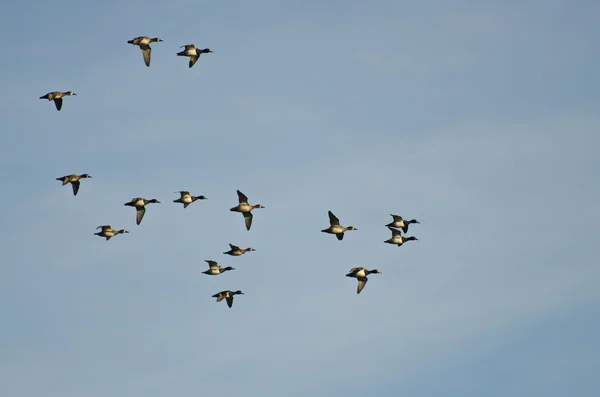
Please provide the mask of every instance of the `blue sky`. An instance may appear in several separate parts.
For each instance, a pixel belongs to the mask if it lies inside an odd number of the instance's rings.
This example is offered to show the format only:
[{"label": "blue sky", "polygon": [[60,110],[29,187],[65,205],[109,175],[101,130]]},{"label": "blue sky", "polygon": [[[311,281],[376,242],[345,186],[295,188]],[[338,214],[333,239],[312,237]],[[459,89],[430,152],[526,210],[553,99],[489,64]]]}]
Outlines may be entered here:
[{"label": "blue sky", "polygon": [[[232,394],[251,396],[596,396],[599,389],[600,269],[594,233],[600,220],[599,156],[598,2],[586,1],[442,1],[304,2],[298,1],[150,2],[12,2],[0,16],[2,72],[0,170],[5,190],[0,199],[3,230],[0,242],[0,392],[14,397],[141,396]],[[408,231],[420,239],[399,248],[384,243],[391,212],[422,221]],[[228,211],[237,204],[236,188],[267,208],[256,211],[251,231],[245,231],[242,215]],[[328,226],[327,210],[360,229],[341,241],[318,231]],[[360,295],[345,273],[354,265],[380,269]],[[165,41],[153,44],[152,66],[146,69],[140,51],[126,42],[139,35],[158,36]],[[215,50],[191,68],[175,53],[188,42]],[[135,226],[135,210],[122,205],[136,195],[163,201],[149,206],[142,225]],[[54,178],[84,171],[91,174],[75,197]],[[106,242],[93,235],[95,226],[107,223],[132,232]],[[60,112],[39,97],[53,90],[74,90]],[[184,209],[172,202],[180,189],[209,197]],[[209,258],[238,269],[213,278],[202,274]],[[243,289],[232,309],[210,297],[222,289]],[[230,243],[258,250],[237,258],[222,255]]]}]

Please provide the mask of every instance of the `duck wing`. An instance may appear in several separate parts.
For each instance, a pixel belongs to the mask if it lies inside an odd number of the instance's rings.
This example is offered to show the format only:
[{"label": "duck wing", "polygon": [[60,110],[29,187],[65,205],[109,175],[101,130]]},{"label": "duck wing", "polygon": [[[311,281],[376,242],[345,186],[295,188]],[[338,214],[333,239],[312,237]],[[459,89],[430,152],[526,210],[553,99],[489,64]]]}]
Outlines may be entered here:
[{"label": "duck wing", "polygon": [[80,181],[74,181],[72,182],[71,182],[74,196],[75,195],[77,195],[80,185]]},{"label": "duck wing", "polygon": [[250,230],[252,224],[253,216],[251,212],[244,212],[243,215],[245,219],[245,222],[247,230]]},{"label": "duck wing", "polygon": [[138,209],[137,207],[137,212],[136,221],[137,225],[141,225],[139,224],[141,223],[146,211],[144,207],[139,207]]},{"label": "duck wing", "polygon": [[328,211],[328,215],[330,220],[330,224],[331,226],[340,225],[340,222],[338,218],[330,211]]}]

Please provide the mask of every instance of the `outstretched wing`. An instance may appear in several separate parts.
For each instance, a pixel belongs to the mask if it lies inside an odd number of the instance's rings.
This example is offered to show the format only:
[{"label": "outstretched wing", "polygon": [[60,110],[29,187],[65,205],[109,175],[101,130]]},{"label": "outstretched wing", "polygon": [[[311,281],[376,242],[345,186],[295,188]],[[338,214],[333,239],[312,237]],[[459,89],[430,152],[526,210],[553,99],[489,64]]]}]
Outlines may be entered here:
[{"label": "outstretched wing", "polygon": [[249,202],[247,196],[238,190],[237,191],[239,202],[240,204]]},{"label": "outstretched wing", "polygon": [[149,45],[141,45],[140,43],[140,48],[142,52],[145,64],[148,68],[150,66],[151,54],[151,49]]},{"label": "outstretched wing", "polygon": [[137,210],[137,214],[136,221],[137,225],[140,225],[145,214],[145,210],[146,211],[144,207],[138,207]]},{"label": "outstretched wing", "polygon": [[191,67],[196,63],[199,58],[199,56],[190,56],[189,64],[189,68],[193,68]]},{"label": "outstretched wing", "polygon": [[218,267],[218,263],[216,261],[210,260],[205,260],[209,265],[210,268],[216,268]]},{"label": "outstretched wing", "polygon": [[328,211],[328,213],[330,221],[330,225],[332,226],[339,225],[340,223],[338,218],[330,211]]},{"label": "outstretched wing", "polygon": [[59,112],[61,110],[63,101],[62,98],[55,98],[54,101],[56,108]]},{"label": "outstretched wing", "polygon": [[71,182],[74,196],[75,195],[77,195],[80,185],[80,181],[74,181],[72,182]]},{"label": "outstretched wing", "polygon": [[344,233],[339,233],[337,234],[336,235],[337,239],[341,241],[342,239],[343,241]]},{"label": "outstretched wing", "polygon": [[227,304],[229,308],[231,308],[233,304],[233,296],[228,296],[226,299]]},{"label": "outstretched wing", "polygon": [[230,248],[235,251],[235,250],[239,250],[239,247],[231,244],[229,244]]},{"label": "outstretched wing", "polygon": [[361,294],[360,293],[365,286],[368,280],[365,276],[364,278],[362,278],[358,279],[357,294]]},{"label": "outstretched wing", "polygon": [[253,216],[251,212],[244,212],[243,215],[245,219],[245,222],[247,230],[250,230],[252,223]]}]

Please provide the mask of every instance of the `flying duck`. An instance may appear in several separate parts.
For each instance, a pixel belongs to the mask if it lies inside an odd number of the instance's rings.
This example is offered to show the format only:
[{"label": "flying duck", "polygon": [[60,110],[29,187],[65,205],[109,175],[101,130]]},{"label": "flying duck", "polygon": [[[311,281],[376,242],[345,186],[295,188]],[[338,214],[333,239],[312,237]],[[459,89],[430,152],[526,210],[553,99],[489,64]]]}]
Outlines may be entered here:
[{"label": "flying duck", "polygon": [[63,186],[69,183],[71,183],[74,195],[77,195],[80,185],[80,179],[87,178],[91,178],[91,176],[87,174],[78,175],[74,174],[70,174],[72,175],[68,175],[61,177],[55,179],[61,181]]},{"label": "flying duck", "polygon": [[178,56],[186,56],[190,57],[189,64],[190,69],[196,63],[202,53],[214,53],[209,48],[201,49],[196,48],[194,44],[187,44],[179,48],[186,48],[182,51],[177,53]]},{"label": "flying duck", "polygon": [[225,299],[229,308],[231,308],[233,304],[233,301],[234,295],[243,294],[245,294],[240,290],[234,291],[226,290],[218,293],[212,296],[212,297],[217,298],[216,302],[219,302]]},{"label": "flying duck", "polygon": [[390,227],[387,228],[392,232],[392,237],[389,239],[384,241],[384,243],[395,244],[399,247],[404,243],[407,241],[418,240],[415,236],[411,236],[407,237],[402,235],[400,230],[394,229]]},{"label": "flying duck", "polygon": [[330,211],[328,211],[329,218],[330,222],[330,226],[326,229],[321,230],[322,232],[331,234],[335,234],[338,240],[343,240],[344,234],[345,231],[358,230],[354,226],[350,226],[346,227],[340,225],[339,219]]},{"label": "flying duck", "polygon": [[178,203],[183,203],[183,208],[185,208],[190,204],[198,200],[204,200],[208,198],[202,195],[198,196],[193,196],[187,191],[179,191],[181,197],[178,199],[172,201]]},{"label": "flying duck", "polygon": [[119,230],[115,230],[109,225],[101,225],[96,228],[96,229],[100,229],[101,228],[102,230],[96,233],[93,234],[101,237],[105,237],[107,242],[111,238],[119,234],[129,233],[127,230],[123,229]]},{"label": "flying duck", "polygon": [[230,249],[230,250],[222,254],[227,254],[233,256],[239,256],[244,254],[247,252],[255,251],[255,249],[250,247],[248,248],[243,249],[237,246],[230,244],[229,243]]},{"label": "flying duck", "polygon": [[347,275],[346,273],[346,277],[353,277],[358,280],[357,293],[358,295],[362,291],[368,280],[367,276],[370,274],[382,274],[378,269],[369,270],[363,267],[353,267]]},{"label": "flying duck", "polygon": [[393,218],[393,222],[390,223],[385,226],[390,227],[398,228],[402,229],[404,233],[407,233],[409,225],[410,224],[419,224],[420,222],[415,219],[410,220],[406,220],[401,217],[401,216],[390,214]]},{"label": "flying duck", "polygon": [[48,93],[38,99],[46,99],[54,101],[57,110],[60,111],[62,107],[63,99],[61,98],[68,96],[72,96],[77,95],[77,94],[71,91],[63,92],[57,91],[52,92]]},{"label": "flying duck", "polygon": [[237,191],[239,201],[238,205],[230,209],[230,211],[237,212],[241,212],[245,218],[245,222],[247,230],[250,230],[252,223],[253,216],[251,212],[253,209],[260,208],[266,208],[259,204],[253,205],[249,204],[247,196],[238,190]]},{"label": "flying duck", "polygon": [[144,216],[145,212],[145,205],[149,204],[150,203],[159,203],[161,202],[155,199],[151,199],[149,200],[144,198],[136,197],[137,198],[133,198],[130,202],[128,202],[123,205],[128,206],[135,207],[137,211],[137,213],[136,222],[138,226],[141,222]]},{"label": "flying duck", "polygon": [[145,64],[148,68],[150,66],[151,56],[151,50],[150,43],[155,42],[162,42],[163,40],[157,37],[152,38],[145,36],[140,36],[128,41],[129,44],[135,45],[139,46],[139,47],[142,52]]},{"label": "flying duck", "polygon": [[235,270],[235,268],[228,266],[224,268],[220,266],[219,266],[217,262],[212,260],[205,260],[209,265],[209,269],[201,273],[203,273],[209,275],[218,275],[223,273],[226,271]]}]

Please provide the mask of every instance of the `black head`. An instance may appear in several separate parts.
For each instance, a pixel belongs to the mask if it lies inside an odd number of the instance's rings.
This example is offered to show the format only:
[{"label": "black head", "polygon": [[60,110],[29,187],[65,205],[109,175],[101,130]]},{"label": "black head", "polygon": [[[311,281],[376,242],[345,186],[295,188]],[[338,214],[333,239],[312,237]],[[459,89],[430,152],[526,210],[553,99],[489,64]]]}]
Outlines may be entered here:
[{"label": "black head", "polygon": [[381,274],[381,272],[377,269],[372,269],[374,270],[370,270],[369,273],[372,274]]},{"label": "black head", "polygon": [[195,198],[200,200],[204,200],[208,198],[207,197],[202,195],[198,196],[195,197]]},{"label": "black head", "polygon": [[79,176],[82,178],[93,178],[88,174],[83,174]]},{"label": "black head", "polygon": [[208,48],[204,48],[206,49],[198,50],[198,51],[202,53],[211,53],[215,52],[211,50]]},{"label": "black head", "polygon": [[159,203],[161,202],[156,199],[152,199],[147,201],[149,202],[147,203]]},{"label": "black head", "polygon": [[419,241],[417,240],[419,239],[414,236],[408,236],[410,237],[406,237],[407,242],[408,241],[415,240]]},{"label": "black head", "polygon": [[119,230],[119,232],[120,234],[129,233],[127,230],[123,229]]},{"label": "black head", "polygon": [[233,294],[245,294],[240,290],[236,290],[238,291],[233,292]]},{"label": "black head", "polygon": [[234,270],[236,269],[230,266],[228,266],[222,269],[225,271],[229,271]]},{"label": "black head", "polygon": [[420,224],[420,222],[415,219],[413,219],[409,221],[409,223],[413,223]]},{"label": "black head", "polygon": [[252,251],[257,251],[253,248],[250,247],[245,250],[249,252]]}]

